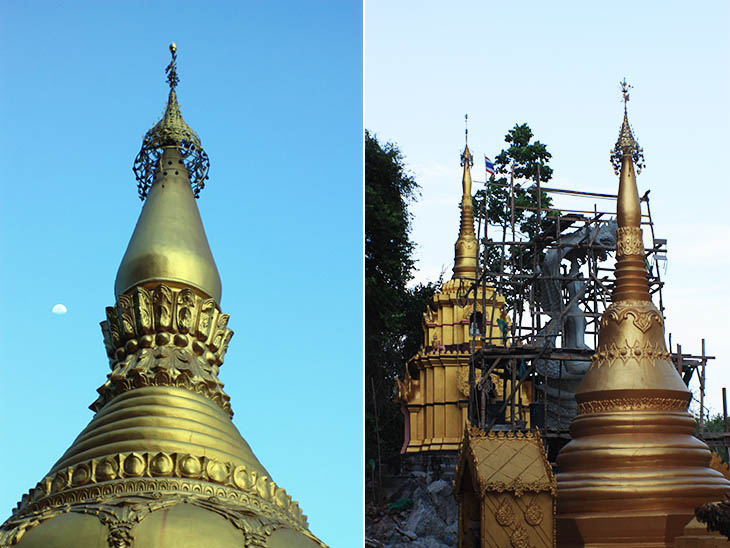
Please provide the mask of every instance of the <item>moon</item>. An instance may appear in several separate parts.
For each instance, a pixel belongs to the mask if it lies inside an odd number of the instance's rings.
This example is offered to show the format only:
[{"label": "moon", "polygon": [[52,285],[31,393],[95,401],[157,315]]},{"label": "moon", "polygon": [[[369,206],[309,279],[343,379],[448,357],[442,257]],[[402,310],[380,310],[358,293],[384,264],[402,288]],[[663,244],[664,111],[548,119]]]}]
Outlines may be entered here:
[{"label": "moon", "polygon": [[64,305],[59,303],[59,304],[54,305],[52,308],[52,313],[58,315],[62,315],[66,314],[68,308]]}]

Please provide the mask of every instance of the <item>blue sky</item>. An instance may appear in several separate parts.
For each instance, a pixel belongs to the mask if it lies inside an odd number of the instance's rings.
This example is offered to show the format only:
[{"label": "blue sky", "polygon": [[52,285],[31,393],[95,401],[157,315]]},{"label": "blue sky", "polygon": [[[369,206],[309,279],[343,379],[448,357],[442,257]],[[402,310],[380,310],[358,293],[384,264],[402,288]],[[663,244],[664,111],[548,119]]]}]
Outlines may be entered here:
[{"label": "blue sky", "polygon": [[[93,416],[89,406],[109,369],[98,324],[114,301],[113,280],[141,208],[131,167],[145,133],[163,113],[168,90],[164,75],[171,40],[178,44],[179,101],[184,118],[199,135],[211,161],[210,179],[197,202],[223,283],[222,308],[234,333],[220,376],[232,401],[235,424],[278,484],[299,501],[315,534],[333,547],[361,544],[362,520],[362,9],[361,2],[217,2],[204,7],[198,2],[13,2],[4,2],[0,24],[0,170],[0,262],[2,266],[0,333],[0,446],[0,520],[4,520],[21,495],[38,482]],[[50,309],[59,302],[69,307],[66,315],[53,315]]]},{"label": "blue sky", "polygon": [[[649,188],[657,238],[668,239],[668,264],[664,294],[668,330],[686,352],[700,353],[700,338],[706,337],[707,352],[718,357],[708,365],[708,400],[713,413],[721,412],[721,386],[730,386],[730,351],[726,345],[730,296],[727,290],[730,185],[726,166],[730,113],[730,5],[725,1],[675,2],[464,2],[450,5],[432,0],[395,2],[367,0],[365,12],[364,124],[382,140],[397,142],[421,188],[421,200],[413,206],[413,239],[417,244],[417,281],[435,280],[443,268],[450,277],[458,226],[461,174],[458,158],[464,142],[464,113],[470,114],[469,145],[476,159],[495,155],[504,147],[504,135],[517,123],[526,122],[553,155],[554,187],[615,193],[618,184],[609,162],[609,152],[616,141],[623,114],[619,83],[625,76],[633,87],[628,113],[638,140],[645,150],[647,169],[637,178],[640,194]],[[475,163],[474,180],[484,180],[481,160]],[[598,203],[599,209],[614,204]]]}]

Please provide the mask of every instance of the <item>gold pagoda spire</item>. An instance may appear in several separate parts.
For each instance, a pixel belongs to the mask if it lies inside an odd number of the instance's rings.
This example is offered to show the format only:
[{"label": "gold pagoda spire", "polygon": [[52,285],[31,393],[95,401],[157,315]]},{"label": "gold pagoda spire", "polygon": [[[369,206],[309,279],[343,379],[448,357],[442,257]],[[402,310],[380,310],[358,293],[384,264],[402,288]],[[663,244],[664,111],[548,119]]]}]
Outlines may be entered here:
[{"label": "gold pagoda spire", "polygon": [[558,454],[558,545],[567,547],[592,546],[669,546],[693,515],[694,508],[709,500],[719,500],[730,488],[730,483],[719,473],[709,468],[710,451],[703,442],[694,437],[695,421],[687,410],[692,395],[677,371],[665,346],[664,319],[650,299],[645,265],[640,206],[634,171],[635,161],[643,168],[643,154],[632,134],[626,111],[629,85],[622,83],[624,101],[624,121],[611,158],[615,168],[620,165],[617,211],[618,220],[616,282],[611,304],[601,317],[598,346],[589,369],[576,392],[578,411],[570,426],[572,441]]},{"label": "gold pagoda spire", "polygon": [[325,546],[308,530],[307,521],[297,503],[273,481],[232,422],[232,409],[217,375],[233,332],[227,326],[229,317],[220,310],[220,282],[197,209],[193,191],[207,157],[179,115],[174,89],[178,81],[175,64],[176,46],[170,47],[173,58],[167,69],[171,91],[165,116],[147,135],[134,167],[145,204],[115,281],[116,306],[108,307],[101,326],[111,371],[90,408],[96,412],[92,420],[39,483],[23,497],[10,518],[0,526],[0,548],[147,548],[215,547],[320,548]]},{"label": "gold pagoda spire", "polygon": [[473,157],[468,147],[468,128],[465,132],[466,138],[465,148],[461,156],[460,164],[463,168],[461,210],[459,236],[455,244],[455,261],[453,269],[454,278],[475,278],[476,272],[478,244],[474,229],[474,220],[472,198],[472,181],[470,169],[473,165]]},{"label": "gold pagoda spire", "polygon": [[194,198],[203,187],[203,182],[207,177],[209,161],[197,135],[182,119],[175,90],[179,80],[176,67],[176,46],[173,42],[170,47],[172,59],[166,70],[170,87],[167,107],[163,117],[145,136],[142,147],[133,167],[137,179],[140,196],[145,202],[137,224],[119,268],[115,283],[115,293],[119,296],[137,286],[151,288],[160,283],[165,283],[175,287],[190,287],[205,297],[210,297],[220,304],[221,296],[221,281]]},{"label": "gold pagoda spire", "polygon": [[627,108],[630,87],[625,80],[621,83],[624,102],[624,118],[617,142],[612,153],[612,160],[616,166],[620,157],[620,172],[617,205],[617,250],[616,283],[612,298],[614,302],[629,300],[650,301],[648,282],[646,271],[643,241],[641,226],[641,211],[634,167],[635,160],[639,163],[639,173],[643,165],[643,152],[634,138],[628,119]]}]

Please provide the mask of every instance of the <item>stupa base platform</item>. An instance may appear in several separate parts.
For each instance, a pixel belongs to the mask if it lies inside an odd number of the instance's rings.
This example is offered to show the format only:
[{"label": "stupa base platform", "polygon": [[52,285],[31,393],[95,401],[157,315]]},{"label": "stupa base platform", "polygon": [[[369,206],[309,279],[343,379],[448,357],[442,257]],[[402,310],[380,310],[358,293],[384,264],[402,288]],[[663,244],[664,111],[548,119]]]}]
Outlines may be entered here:
[{"label": "stupa base platform", "polygon": [[722,534],[715,532],[708,532],[706,526],[695,518],[685,527],[683,535],[675,539],[674,548],[730,548],[730,542]]},{"label": "stupa base platform", "polygon": [[563,515],[556,518],[557,536],[557,546],[563,548],[672,548],[676,538],[683,535],[685,526],[694,518],[693,512],[670,512],[668,513],[646,514],[583,514],[579,516]]}]

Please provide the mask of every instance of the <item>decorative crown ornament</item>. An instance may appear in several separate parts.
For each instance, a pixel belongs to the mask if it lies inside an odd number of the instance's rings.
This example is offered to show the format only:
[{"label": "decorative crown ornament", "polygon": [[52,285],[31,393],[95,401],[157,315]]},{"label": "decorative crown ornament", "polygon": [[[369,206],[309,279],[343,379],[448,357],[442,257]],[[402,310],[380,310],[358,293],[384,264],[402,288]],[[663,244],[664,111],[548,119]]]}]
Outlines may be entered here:
[{"label": "decorative crown ornament", "polygon": [[643,150],[635,139],[630,125],[628,121],[627,110],[627,104],[629,100],[629,90],[634,87],[629,85],[624,77],[624,81],[620,82],[624,105],[624,118],[618,139],[611,153],[610,160],[616,175],[620,174],[621,160],[624,154],[629,154],[632,158],[636,168],[637,173],[640,174],[645,165],[645,160]]},{"label": "decorative crown ornament", "polygon": [[187,124],[182,117],[178,103],[175,88],[179,82],[176,68],[176,45],[173,41],[169,48],[173,59],[166,68],[167,79],[170,89],[167,106],[162,119],[145,134],[141,149],[134,162],[133,171],[138,182],[139,199],[144,200],[155,179],[155,174],[159,166],[162,149],[166,147],[176,147],[182,156],[184,164],[188,172],[194,195],[198,198],[200,190],[204,188],[204,181],[208,179],[208,173],[210,165],[209,159],[198,136]]}]

